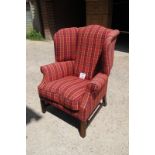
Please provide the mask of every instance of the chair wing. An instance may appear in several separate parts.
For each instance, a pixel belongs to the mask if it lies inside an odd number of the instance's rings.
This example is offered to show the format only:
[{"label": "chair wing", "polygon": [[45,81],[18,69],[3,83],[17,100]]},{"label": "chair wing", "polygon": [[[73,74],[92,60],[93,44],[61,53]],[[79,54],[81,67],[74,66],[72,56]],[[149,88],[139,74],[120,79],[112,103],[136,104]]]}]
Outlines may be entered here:
[{"label": "chair wing", "polygon": [[63,61],[74,60],[76,56],[77,40],[77,36],[78,28],[74,27],[72,28],[67,28],[61,29],[57,32],[55,33],[54,37],[54,41],[55,53],[56,61],[60,62]]}]

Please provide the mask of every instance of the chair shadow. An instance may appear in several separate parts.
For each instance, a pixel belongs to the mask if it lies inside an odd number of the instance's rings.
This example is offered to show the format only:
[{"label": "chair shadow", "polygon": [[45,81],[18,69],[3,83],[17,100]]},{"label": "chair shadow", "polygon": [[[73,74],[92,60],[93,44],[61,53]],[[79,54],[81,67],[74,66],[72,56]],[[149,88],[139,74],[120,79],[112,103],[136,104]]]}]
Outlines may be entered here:
[{"label": "chair shadow", "polygon": [[31,121],[33,119],[36,121],[40,120],[42,117],[38,114],[35,112],[30,108],[26,106],[26,125],[28,125]]},{"label": "chair shadow", "polygon": [[51,105],[50,104],[47,108],[47,112],[48,112],[54,115],[60,119],[64,121],[74,127],[78,129],[79,125],[79,121],[76,119],[72,117],[66,113],[56,108]]}]

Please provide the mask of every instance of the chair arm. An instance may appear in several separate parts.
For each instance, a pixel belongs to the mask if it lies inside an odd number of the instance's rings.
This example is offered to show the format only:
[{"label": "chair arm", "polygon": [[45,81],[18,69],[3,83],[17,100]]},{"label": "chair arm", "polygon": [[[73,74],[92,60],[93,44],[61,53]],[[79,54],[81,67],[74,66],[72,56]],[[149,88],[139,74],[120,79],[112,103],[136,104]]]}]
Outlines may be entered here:
[{"label": "chair arm", "polygon": [[90,82],[89,84],[88,82],[87,89],[91,94],[92,94],[96,96],[101,90],[103,88],[107,81],[108,77],[107,75],[102,73],[98,73]]},{"label": "chair arm", "polygon": [[73,69],[74,61],[65,61],[63,62],[59,62],[53,63],[46,65],[40,67],[40,69],[44,76],[43,81],[47,81],[45,82],[56,80],[66,76],[73,75]]}]

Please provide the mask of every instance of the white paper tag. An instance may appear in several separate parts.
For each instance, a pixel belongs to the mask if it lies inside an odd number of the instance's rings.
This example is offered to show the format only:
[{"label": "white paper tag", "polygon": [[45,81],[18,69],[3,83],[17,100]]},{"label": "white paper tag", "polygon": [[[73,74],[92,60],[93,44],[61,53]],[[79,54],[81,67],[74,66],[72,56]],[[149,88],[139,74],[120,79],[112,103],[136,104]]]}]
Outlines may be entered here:
[{"label": "white paper tag", "polygon": [[86,73],[80,73],[79,78],[81,79],[85,79],[86,75]]}]

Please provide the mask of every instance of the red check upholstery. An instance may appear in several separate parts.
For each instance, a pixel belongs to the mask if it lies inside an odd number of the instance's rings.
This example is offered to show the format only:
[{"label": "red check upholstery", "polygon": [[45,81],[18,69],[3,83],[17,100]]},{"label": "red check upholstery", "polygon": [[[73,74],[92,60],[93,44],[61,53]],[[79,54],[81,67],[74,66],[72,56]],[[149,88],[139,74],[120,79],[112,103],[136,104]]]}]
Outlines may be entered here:
[{"label": "red check upholstery", "polygon": [[67,28],[59,30],[54,36],[54,41],[55,49],[56,53],[55,51],[56,59],[58,61],[62,61],[73,60],[75,59],[77,50],[76,51],[77,43],[77,33],[78,29],[75,27],[71,28]]},{"label": "red check upholstery", "polygon": [[117,30],[106,29],[105,38],[102,48],[101,61],[101,71],[106,74],[109,75],[112,67],[113,66],[114,50],[117,37],[119,35],[119,31]]},{"label": "red check upholstery", "polygon": [[[91,25],[86,27],[74,28],[67,28],[59,30],[54,36],[55,54],[57,62],[52,64],[41,66],[41,71],[43,74],[43,79],[41,83],[38,87],[38,90],[40,98],[45,100],[47,104],[48,103],[82,121],[87,120],[94,110],[98,105],[101,99],[105,96],[107,91],[108,77],[113,64],[113,60],[114,50],[116,39],[119,32],[118,30],[114,30],[108,29],[98,25]],[[84,80],[79,78],[80,73],[85,73],[86,77]]]},{"label": "red check upholstery", "polygon": [[40,66],[42,67],[40,68],[42,73],[43,73],[44,76],[43,81],[46,82],[57,80],[57,79],[62,78],[66,76],[73,75],[73,73],[74,61],[65,61],[63,62],[58,62],[50,64],[44,66]]},{"label": "red check upholstery", "polygon": [[103,96],[105,96],[107,88],[107,77],[106,74],[103,80],[104,80],[104,85],[102,89],[96,97],[95,97],[90,93],[92,92],[86,91],[82,98],[81,102],[79,104],[79,110],[77,111],[73,111],[65,107],[60,104],[58,104],[55,102],[46,101],[48,102],[48,103],[57,108],[76,118],[82,121],[86,121],[92,113],[94,110],[98,105]]},{"label": "red check upholstery", "polygon": [[87,89],[92,95],[97,96],[104,86],[104,84],[105,84],[107,79],[107,75],[106,74],[98,73],[87,85]]},{"label": "red check upholstery", "polygon": [[50,82],[46,84],[46,83],[41,87],[40,92],[39,90],[41,96],[45,96],[44,97],[52,100],[58,103],[59,103],[65,107],[72,110],[79,110],[79,106],[82,98],[84,94],[86,91],[86,87],[88,83],[88,80],[84,80],[77,78],[79,77],[71,76],[66,76],[66,77]]},{"label": "red check upholstery", "polygon": [[104,41],[104,35],[106,31],[104,30],[107,30],[103,27],[96,25],[92,25],[94,26],[91,26],[79,28],[78,35],[78,39],[77,54],[75,62],[75,67],[74,71],[76,76],[79,76],[80,73],[86,73],[86,79],[91,79],[93,76],[94,71],[98,60],[101,53],[102,47],[102,45]]}]

